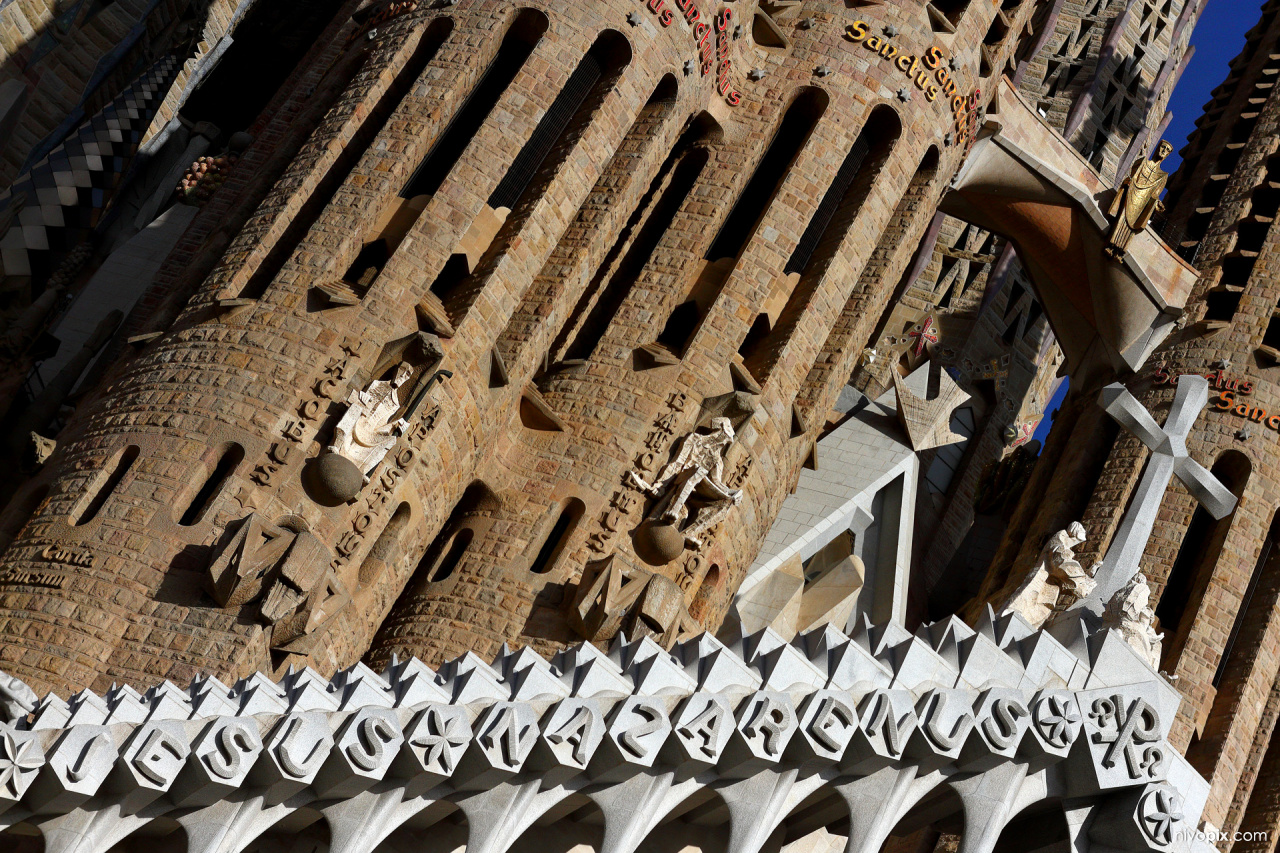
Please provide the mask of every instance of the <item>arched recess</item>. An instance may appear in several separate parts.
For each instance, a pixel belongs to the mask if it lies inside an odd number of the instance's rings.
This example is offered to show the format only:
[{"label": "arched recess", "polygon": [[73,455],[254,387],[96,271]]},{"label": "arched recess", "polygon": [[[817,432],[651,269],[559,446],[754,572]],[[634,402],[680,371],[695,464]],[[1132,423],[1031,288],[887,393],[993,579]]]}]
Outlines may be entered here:
[{"label": "arched recess", "polygon": [[779,120],[773,138],[749,179],[745,183],[704,256],[704,262],[691,277],[685,296],[668,312],[656,343],[678,358],[682,357],[752,237],[760,228],[794,165],[800,157],[829,104],[829,96],[820,89],[806,88],[799,91]]},{"label": "arched recess", "polygon": [[775,849],[782,853],[825,853],[845,850],[850,830],[850,817],[848,804],[844,797],[825,787],[815,791],[794,807],[784,820],[776,827],[765,846],[766,850]]},{"label": "arched recess", "polygon": [[180,499],[175,507],[175,517],[181,526],[193,526],[202,520],[230,478],[237,470],[245,456],[244,448],[236,442],[229,442],[213,453],[207,453],[203,465],[198,466],[195,476],[188,487],[185,500]]},{"label": "arched recess", "polygon": [[585,504],[579,498],[569,498],[559,505],[554,521],[530,565],[530,571],[535,574],[549,574],[559,567],[563,557],[567,554],[570,540],[585,512]]},{"label": "arched recess", "polygon": [[574,70],[489,197],[487,203],[431,285],[430,292],[439,299],[455,323],[467,311],[479,281],[508,247],[516,242],[534,208],[570,156],[578,142],[601,114],[607,97],[614,91],[632,60],[632,49],[626,38],[611,29],[600,34]]},{"label": "arched recess", "polygon": [[572,360],[589,358],[626,297],[642,274],[676,217],[688,200],[709,159],[709,147],[722,137],[722,128],[708,113],[702,113],[692,119],[654,179],[610,252],[565,325],[551,352],[559,360]]},{"label": "arched recess", "polygon": [[595,802],[582,794],[573,794],[562,800],[544,814],[522,833],[515,843],[508,848],[508,853],[580,853],[600,850],[604,839],[604,814]]},{"label": "arched recess", "polygon": [[637,848],[636,853],[678,853],[691,849],[705,851],[728,851],[730,839],[729,809],[720,795],[713,788],[705,787],[693,792],[656,824]]},{"label": "arched recess", "polygon": [[121,485],[130,473],[139,455],[140,449],[137,445],[129,445],[113,456],[91,480],[85,494],[72,510],[72,524],[79,527],[93,520],[106,502]]},{"label": "arched recess", "polygon": [[0,831],[0,849],[9,853],[44,853],[45,845],[43,836],[38,828],[32,824],[24,822],[19,822]]},{"label": "arched recess", "polygon": [[[149,822],[109,848],[107,853],[186,853],[189,847],[186,832],[175,820],[165,817],[160,817]],[[9,848],[0,843],[0,848],[8,853]]]},{"label": "arched recess", "polygon": [[395,563],[402,555],[402,537],[411,519],[411,510],[408,503],[400,502],[362,562],[358,571],[358,584],[363,588],[375,582],[386,570],[389,565]]},{"label": "arched recess", "polygon": [[[329,850],[332,840],[329,825],[320,812],[308,807],[301,807],[291,812],[242,848],[241,853],[317,853]],[[153,851],[139,851],[139,853],[153,853]]]},{"label": "arched recess", "polygon": [[1203,731],[1193,737],[1186,754],[1189,762],[1205,779],[1212,779],[1229,730],[1238,717],[1234,711],[1246,686],[1250,668],[1257,656],[1269,616],[1280,598],[1280,510],[1274,514],[1267,534],[1262,542],[1257,561],[1234,616],[1233,626],[1227,637],[1212,683],[1215,692],[1211,710],[1205,722]]},{"label": "arched recess", "polygon": [[1047,800],[1028,807],[1007,823],[991,853],[1047,853],[1058,850],[1064,853],[1072,849],[1069,828],[1059,800]]},{"label": "arched recess", "polygon": [[799,240],[780,277],[776,280],[763,308],[771,330],[768,334],[747,339],[740,350],[745,365],[759,383],[766,383],[785,341],[789,339],[825,278],[830,264],[848,235],[901,135],[901,122],[894,108],[882,105],[873,110],[851,147]]},{"label": "arched recess", "polygon": [[[1234,511],[1217,521],[1202,507],[1197,505],[1183,538],[1179,551],[1161,591],[1155,609],[1160,629],[1165,635],[1161,670],[1175,672],[1196,615],[1239,507],[1239,500]],[[1210,472],[1239,499],[1243,493],[1251,472],[1251,462],[1245,454],[1236,450],[1227,450],[1220,455]]]},{"label": "arched recess", "polygon": [[948,785],[944,783],[933,790],[914,805],[898,822],[881,847],[882,853],[907,853],[911,851],[955,850],[959,848],[966,830],[963,804],[958,794]]},{"label": "arched recess", "polygon": [[380,133],[393,112],[451,34],[454,25],[450,18],[441,17],[434,20],[426,27],[414,52],[370,111],[289,223],[246,282],[239,295],[243,298],[261,298],[360,160]]},{"label": "arched recess", "polygon": [[421,594],[435,584],[449,580],[464,557],[475,536],[487,529],[493,516],[503,505],[498,495],[482,481],[476,480],[468,486],[436,538],[424,553],[405,592]]},{"label": "arched recess", "polygon": [[437,801],[408,820],[378,844],[372,853],[465,853],[469,834],[469,826],[464,814],[453,802]]}]

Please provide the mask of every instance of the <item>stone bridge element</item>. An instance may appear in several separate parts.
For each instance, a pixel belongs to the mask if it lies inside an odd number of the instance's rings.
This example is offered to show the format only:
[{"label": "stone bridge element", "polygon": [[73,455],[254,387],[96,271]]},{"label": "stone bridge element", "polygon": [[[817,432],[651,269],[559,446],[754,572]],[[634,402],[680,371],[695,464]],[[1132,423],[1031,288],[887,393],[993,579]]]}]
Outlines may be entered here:
[{"label": "stone bridge element", "polygon": [[[327,682],[310,670],[292,671],[277,683],[259,673],[228,688],[209,677],[181,689],[166,681],[141,695],[130,687],[43,699],[28,721],[0,728],[0,830],[20,824],[43,834],[47,853],[103,853],[131,834],[182,826],[189,853],[241,853],[272,829],[291,832],[324,821],[334,853],[368,853],[405,825],[418,834],[414,849],[453,851],[458,835],[426,827],[441,809],[466,817],[466,850],[505,853],[530,829],[553,823],[589,800],[604,818],[596,849],[608,853],[655,849],[646,841],[662,833],[663,850],[698,841],[678,834],[719,825],[727,849],[741,853],[774,850],[783,824],[829,843],[832,825],[845,833],[845,851],[876,853],[888,836],[949,817],[963,822],[962,853],[990,853],[1012,820],[1030,813],[1058,820],[1073,851],[1208,851],[1191,842],[1209,787],[1165,740],[1180,697],[1114,633],[1080,631],[1064,644],[1013,616],[996,618],[989,611],[974,630],[955,620],[922,627],[914,636],[897,626],[862,624],[852,637],[828,627],[784,642],[767,629],[728,649],[706,634],[666,652],[650,640],[616,641],[608,654],[584,643],[546,661],[529,649],[502,652],[490,666],[470,652],[434,672],[416,659],[393,663],[381,676],[360,664]],[[695,794],[713,794],[721,805],[693,821],[665,822]],[[179,835],[151,839],[147,850],[183,849]]]},{"label": "stone bridge element", "polygon": [[1138,369],[1175,325],[1199,273],[1148,229],[1135,235],[1123,262],[1104,254],[1112,225],[1106,212],[1115,191],[1073,146],[1041,119],[1006,77],[1000,81],[982,132],[940,206],[944,212],[1009,237],[1026,267],[1074,376],[1098,370],[1127,371]]}]

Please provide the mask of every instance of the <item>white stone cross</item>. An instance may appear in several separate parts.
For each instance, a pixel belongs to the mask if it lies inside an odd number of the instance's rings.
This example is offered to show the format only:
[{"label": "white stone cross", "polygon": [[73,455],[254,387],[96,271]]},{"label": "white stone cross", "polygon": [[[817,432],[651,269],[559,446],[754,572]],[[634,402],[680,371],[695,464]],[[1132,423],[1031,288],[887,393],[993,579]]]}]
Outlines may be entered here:
[{"label": "white stone cross", "polygon": [[1234,509],[1237,499],[1226,487],[1188,454],[1185,439],[1199,414],[1208,401],[1208,380],[1201,376],[1184,374],[1178,378],[1177,392],[1164,427],[1160,426],[1122,384],[1115,383],[1103,389],[1099,402],[1108,414],[1142,441],[1152,451],[1142,478],[1104,559],[1099,564],[1095,572],[1096,590],[1078,605],[1097,611],[1136,575],[1167,487],[1175,474],[1203,507],[1216,519],[1222,519]]}]

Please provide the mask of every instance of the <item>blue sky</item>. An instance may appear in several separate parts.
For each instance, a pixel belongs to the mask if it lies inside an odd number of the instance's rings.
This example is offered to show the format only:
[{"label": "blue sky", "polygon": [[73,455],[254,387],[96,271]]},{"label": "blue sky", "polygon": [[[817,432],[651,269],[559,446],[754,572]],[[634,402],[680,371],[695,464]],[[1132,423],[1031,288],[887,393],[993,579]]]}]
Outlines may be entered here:
[{"label": "blue sky", "polygon": [[1243,49],[1245,33],[1261,18],[1261,3],[1256,0],[1209,0],[1192,35],[1191,42],[1196,52],[1173,94],[1170,105],[1173,119],[1166,136],[1176,149],[1169,165],[1175,168],[1180,159],[1177,153],[1185,146],[1187,137],[1194,129],[1194,122],[1202,113],[1204,105],[1210,100],[1212,90],[1226,78],[1229,72],[1229,62]]},{"label": "blue sky", "polygon": [[[1256,0],[1209,0],[1193,33],[1191,42],[1196,51],[1172,96],[1170,106],[1174,116],[1165,137],[1174,145],[1175,153],[1168,159],[1166,168],[1173,171],[1181,161],[1179,153],[1184,146],[1212,92],[1228,75],[1230,61],[1243,49],[1246,32],[1260,19],[1262,4]],[[1036,439],[1044,443],[1052,423],[1051,414],[1059,408],[1068,388],[1064,381],[1046,409],[1046,414],[1035,434]]]}]

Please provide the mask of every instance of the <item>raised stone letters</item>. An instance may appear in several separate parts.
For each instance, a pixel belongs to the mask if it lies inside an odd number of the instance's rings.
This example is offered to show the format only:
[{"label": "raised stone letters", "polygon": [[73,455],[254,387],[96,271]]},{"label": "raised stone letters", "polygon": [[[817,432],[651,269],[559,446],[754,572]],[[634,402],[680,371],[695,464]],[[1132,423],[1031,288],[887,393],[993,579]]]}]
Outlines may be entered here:
[{"label": "raised stone letters", "polygon": [[465,711],[457,706],[445,705],[432,705],[417,715],[405,731],[406,742],[423,770],[443,776],[451,775],[473,736]]},{"label": "raised stone letters", "polygon": [[1090,706],[1087,715],[1091,725],[1090,740],[1094,744],[1107,746],[1099,762],[1105,768],[1115,768],[1122,757],[1130,779],[1161,779],[1167,759],[1165,748],[1160,743],[1162,739],[1160,719],[1155,708],[1141,698],[1129,699],[1117,693],[1115,696],[1095,698]]}]

